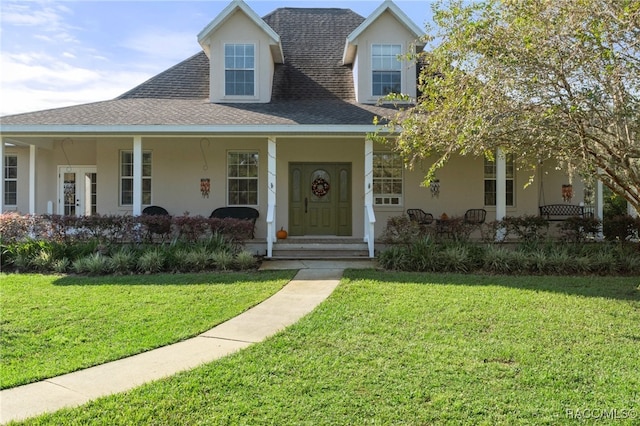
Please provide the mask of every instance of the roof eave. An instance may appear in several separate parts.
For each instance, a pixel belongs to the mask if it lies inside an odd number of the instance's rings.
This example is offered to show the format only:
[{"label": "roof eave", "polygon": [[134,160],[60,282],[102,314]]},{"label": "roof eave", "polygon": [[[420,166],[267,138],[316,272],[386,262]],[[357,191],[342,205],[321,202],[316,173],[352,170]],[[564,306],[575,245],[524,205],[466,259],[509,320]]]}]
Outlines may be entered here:
[{"label": "roof eave", "polygon": [[233,0],[229,5],[222,10],[219,15],[207,25],[197,36],[199,43],[208,55],[209,53],[209,48],[206,40],[237,11],[240,10],[260,28],[271,40],[271,46],[277,46],[277,49],[272,49],[274,56],[274,62],[279,63],[284,63],[284,58],[280,36],[260,17],[242,0]]},{"label": "roof eave", "polygon": [[325,124],[284,124],[262,125],[248,125],[235,124],[231,125],[2,125],[2,138],[57,136],[67,135],[116,136],[131,136],[135,135],[152,136],[199,135],[199,134],[222,135],[234,134],[239,135],[333,134],[341,134],[362,135],[381,130],[381,127],[373,124],[349,124],[345,125]]},{"label": "roof eave", "polygon": [[374,22],[385,12],[388,11],[416,38],[416,47],[423,47],[425,44],[420,41],[424,34],[421,28],[417,25],[391,0],[386,0],[377,8],[355,29],[347,36],[343,58],[343,63],[348,64],[354,60],[355,52],[354,46],[357,46],[357,38]]}]

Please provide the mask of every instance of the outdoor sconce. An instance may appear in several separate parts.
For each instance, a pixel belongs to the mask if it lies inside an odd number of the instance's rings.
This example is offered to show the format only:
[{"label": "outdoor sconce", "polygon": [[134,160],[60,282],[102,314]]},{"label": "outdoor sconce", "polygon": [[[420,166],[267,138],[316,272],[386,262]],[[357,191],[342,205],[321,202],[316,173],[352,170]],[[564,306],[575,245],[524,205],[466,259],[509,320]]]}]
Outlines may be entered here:
[{"label": "outdoor sconce", "polygon": [[430,189],[432,197],[439,197],[440,189],[440,183],[439,179],[435,179],[430,182]]},{"label": "outdoor sconce", "polygon": [[563,184],[562,187],[562,197],[564,201],[565,202],[569,202],[572,200],[573,196],[573,188],[571,184]]},{"label": "outdoor sconce", "polygon": [[200,181],[200,190],[203,198],[209,198],[210,188],[210,179],[208,178],[202,178]]}]

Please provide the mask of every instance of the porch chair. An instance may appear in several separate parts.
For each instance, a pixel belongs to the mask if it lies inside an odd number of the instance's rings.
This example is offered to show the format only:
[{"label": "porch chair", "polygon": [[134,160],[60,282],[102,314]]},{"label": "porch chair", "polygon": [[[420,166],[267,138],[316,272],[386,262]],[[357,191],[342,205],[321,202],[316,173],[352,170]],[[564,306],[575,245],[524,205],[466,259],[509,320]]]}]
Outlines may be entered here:
[{"label": "porch chair", "polygon": [[169,219],[165,220],[160,220],[156,222],[152,220],[147,224],[149,233],[149,239],[152,240],[152,234],[157,234],[162,236],[164,242],[164,236],[170,233],[171,229],[171,223],[170,216],[168,212],[165,208],[158,206],[153,205],[147,207],[142,210],[142,215],[155,216],[165,216]]},{"label": "porch chair", "polygon": [[465,224],[476,225],[480,225],[484,223],[486,218],[486,210],[482,209],[470,209],[465,212],[463,221]]},{"label": "porch chair", "polygon": [[149,206],[145,208],[142,210],[142,214],[161,216],[168,216],[169,214],[167,210],[162,207],[153,205],[154,206]]},{"label": "porch chair", "polygon": [[430,225],[434,220],[433,214],[424,212],[423,210],[418,208],[419,209],[407,209],[407,213],[410,220],[416,222],[421,225]]}]

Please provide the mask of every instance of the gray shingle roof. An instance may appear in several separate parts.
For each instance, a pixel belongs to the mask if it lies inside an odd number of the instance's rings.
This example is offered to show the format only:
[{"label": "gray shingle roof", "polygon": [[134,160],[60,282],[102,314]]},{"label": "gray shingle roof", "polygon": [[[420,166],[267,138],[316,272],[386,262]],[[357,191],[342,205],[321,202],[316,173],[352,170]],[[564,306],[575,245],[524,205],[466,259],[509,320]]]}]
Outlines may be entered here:
[{"label": "gray shingle roof", "polygon": [[113,100],[63,108],[2,117],[0,123],[4,125],[95,125],[99,126],[154,125],[263,125],[269,124],[370,125],[374,115],[383,116],[391,114],[392,110],[386,107],[358,104],[355,100],[351,69],[341,64],[345,40],[348,34],[365,19],[347,9],[315,9],[281,8],[264,17],[265,22],[280,35],[286,62],[276,67],[272,102],[265,104],[213,104],[209,102],[209,61],[203,51],[150,79]]},{"label": "gray shingle roof", "polygon": [[355,100],[353,81],[350,67],[342,65],[342,56],[346,38],[355,28],[363,22],[364,18],[348,9],[328,9],[280,8],[263,18],[280,36],[286,63],[277,66],[274,77],[273,100],[290,99],[322,99],[333,98]]}]

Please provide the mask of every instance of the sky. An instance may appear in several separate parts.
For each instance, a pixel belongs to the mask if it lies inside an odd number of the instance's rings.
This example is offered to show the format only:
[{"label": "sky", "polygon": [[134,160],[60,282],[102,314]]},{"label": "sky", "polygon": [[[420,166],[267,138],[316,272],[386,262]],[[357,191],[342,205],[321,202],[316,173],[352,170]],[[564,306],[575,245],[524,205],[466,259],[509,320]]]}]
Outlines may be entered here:
[{"label": "sky", "polygon": [[[112,99],[181,61],[201,51],[196,35],[229,4],[231,0],[177,0],[171,1],[149,0],[128,1],[62,0],[0,0],[0,116]],[[367,18],[383,1],[287,1],[245,0],[260,17],[280,7],[326,7],[349,8]],[[431,0],[394,0],[396,4],[421,28],[431,21]]]}]

